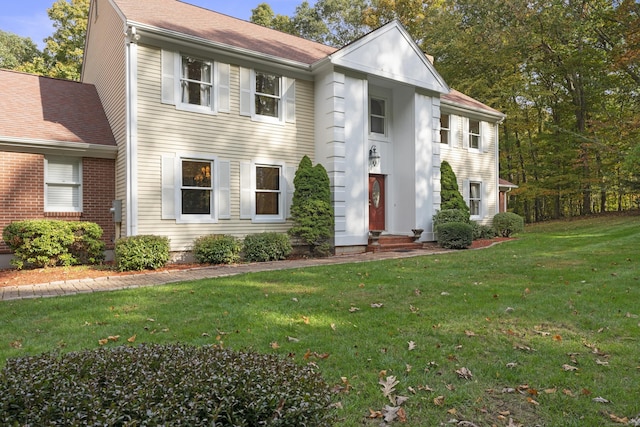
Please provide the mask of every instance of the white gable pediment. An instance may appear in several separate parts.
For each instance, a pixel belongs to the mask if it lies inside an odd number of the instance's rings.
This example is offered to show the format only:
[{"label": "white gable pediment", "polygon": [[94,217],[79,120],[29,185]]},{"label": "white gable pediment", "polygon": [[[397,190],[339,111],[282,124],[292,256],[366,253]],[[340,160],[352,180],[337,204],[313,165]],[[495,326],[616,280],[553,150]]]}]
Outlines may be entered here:
[{"label": "white gable pediment", "polygon": [[358,40],[346,46],[330,56],[332,64],[376,76],[400,82],[440,93],[449,93],[449,88],[445,82],[425,55],[411,38],[402,25],[397,21],[393,21],[388,24],[370,33]]}]

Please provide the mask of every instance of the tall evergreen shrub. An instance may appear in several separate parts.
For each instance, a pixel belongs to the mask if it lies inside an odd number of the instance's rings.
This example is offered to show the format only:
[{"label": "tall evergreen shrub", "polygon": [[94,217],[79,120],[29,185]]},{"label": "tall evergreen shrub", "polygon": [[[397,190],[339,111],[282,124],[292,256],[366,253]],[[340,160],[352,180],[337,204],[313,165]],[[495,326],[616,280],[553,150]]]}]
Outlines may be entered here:
[{"label": "tall evergreen shrub", "polygon": [[443,161],[440,168],[441,174],[441,210],[450,209],[457,209],[465,211],[469,216],[470,212],[469,209],[459,189],[456,176],[452,168],[448,162]]},{"label": "tall evergreen shrub", "polygon": [[295,188],[291,210],[291,215],[295,225],[288,231],[291,235],[300,238],[305,244],[309,245],[312,254],[318,256],[328,256],[331,252],[331,241],[334,225],[334,219],[330,196],[330,181],[325,168],[320,164],[313,166],[309,157],[305,155],[300,162],[294,178],[294,184]]}]

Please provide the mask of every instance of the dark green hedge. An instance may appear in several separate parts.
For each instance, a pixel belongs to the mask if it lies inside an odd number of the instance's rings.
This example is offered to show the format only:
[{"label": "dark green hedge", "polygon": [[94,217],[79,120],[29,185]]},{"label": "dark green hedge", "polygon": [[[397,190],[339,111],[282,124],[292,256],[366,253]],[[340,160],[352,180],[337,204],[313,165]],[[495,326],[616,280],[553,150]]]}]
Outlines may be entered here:
[{"label": "dark green hedge", "polygon": [[247,235],[244,239],[242,252],[244,259],[249,262],[258,262],[275,261],[288,258],[292,251],[292,246],[288,235],[274,232],[266,232],[257,234]]},{"label": "dark green hedge", "polygon": [[198,347],[179,344],[161,345],[146,344],[135,347],[125,346],[58,355],[50,354],[8,360],[0,375],[0,426],[45,425],[84,426],[247,426],[331,426],[336,415],[330,408],[330,393],[327,385],[311,365],[302,367],[279,357],[246,352],[237,352],[210,346]]},{"label": "dark green hedge", "polygon": [[438,243],[441,247],[449,249],[464,249],[471,246],[473,239],[473,229],[472,224],[456,222],[451,222],[449,223],[441,224],[437,229],[437,233]]},{"label": "dark green hedge", "polygon": [[503,212],[495,215],[493,219],[493,226],[497,234],[503,237],[509,237],[513,234],[519,233],[524,231],[524,221],[522,217],[514,213],[510,212]]}]

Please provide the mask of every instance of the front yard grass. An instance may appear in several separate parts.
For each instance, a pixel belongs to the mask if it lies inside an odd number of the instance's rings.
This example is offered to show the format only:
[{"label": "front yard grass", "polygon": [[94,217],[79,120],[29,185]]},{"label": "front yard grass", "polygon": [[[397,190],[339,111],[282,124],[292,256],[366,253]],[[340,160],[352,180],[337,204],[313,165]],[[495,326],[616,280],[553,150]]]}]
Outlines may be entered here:
[{"label": "front yard grass", "polygon": [[429,426],[464,420],[480,426],[534,425],[555,426],[625,425],[640,425],[640,216],[608,216],[528,226],[517,240],[480,250],[393,260],[253,274],[122,291],[0,303],[0,367],[10,358],[50,351],[68,351],[118,345],[178,342],[275,353],[300,363],[317,363],[328,383],[335,385],[335,399],[341,426],[381,425],[381,419],[368,418],[392,403],[382,394],[380,382],[393,375],[398,382],[392,395],[408,397],[395,423],[407,426]]}]

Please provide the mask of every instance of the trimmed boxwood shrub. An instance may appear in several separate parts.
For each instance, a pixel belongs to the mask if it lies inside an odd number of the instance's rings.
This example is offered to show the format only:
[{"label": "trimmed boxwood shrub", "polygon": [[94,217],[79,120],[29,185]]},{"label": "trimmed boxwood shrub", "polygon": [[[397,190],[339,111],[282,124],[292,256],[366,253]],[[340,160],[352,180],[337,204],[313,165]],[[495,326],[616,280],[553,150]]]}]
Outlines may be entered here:
[{"label": "trimmed boxwood shrub", "polygon": [[443,224],[448,223],[454,222],[461,223],[471,223],[469,214],[468,210],[458,209],[443,209],[436,212],[433,218],[434,231],[438,232],[438,227]]},{"label": "trimmed boxwood shrub", "polygon": [[179,426],[330,426],[335,422],[335,412],[330,409],[330,389],[312,365],[302,366],[276,356],[234,351],[211,346],[199,347],[180,344],[155,345],[144,344],[136,347],[123,346],[57,355],[49,353],[37,356],[9,359],[0,373],[0,425],[50,425],[83,426],[87,425],[140,426],[164,425]]},{"label": "trimmed boxwood shrub", "polygon": [[449,249],[465,249],[472,245],[473,229],[471,224],[459,222],[449,222],[451,223],[441,224],[437,230],[438,243],[441,247]]},{"label": "trimmed boxwood shrub", "polygon": [[493,218],[493,226],[497,234],[503,237],[510,237],[512,234],[519,233],[524,231],[524,221],[522,217],[512,212],[504,212],[496,214]]},{"label": "trimmed boxwood shrub", "polygon": [[222,264],[231,264],[239,261],[240,257],[241,244],[235,237],[228,235],[206,235],[198,238],[194,241],[193,250],[194,256],[199,263]]},{"label": "trimmed boxwood shrub", "polygon": [[163,236],[147,235],[139,235],[122,238],[116,241],[115,248],[115,262],[117,271],[139,271],[149,269],[157,269],[165,266],[169,259],[169,239]]},{"label": "trimmed boxwood shrub", "polygon": [[35,267],[66,266],[80,264],[94,264],[103,260],[105,245],[100,239],[104,231],[96,223],[54,220],[25,220],[11,223],[3,229],[3,239],[14,254],[13,265],[20,269],[26,267]]},{"label": "trimmed boxwood shrub", "polygon": [[266,233],[255,234],[246,236],[243,243],[243,253],[245,261],[256,262],[262,262],[279,260],[284,259],[291,254],[292,248],[289,236],[285,234],[273,232],[264,232]]},{"label": "trimmed boxwood shrub", "polygon": [[476,221],[472,221],[471,224],[473,228],[473,240],[484,239],[491,239],[496,237],[496,233],[493,227],[491,226],[480,224]]}]

